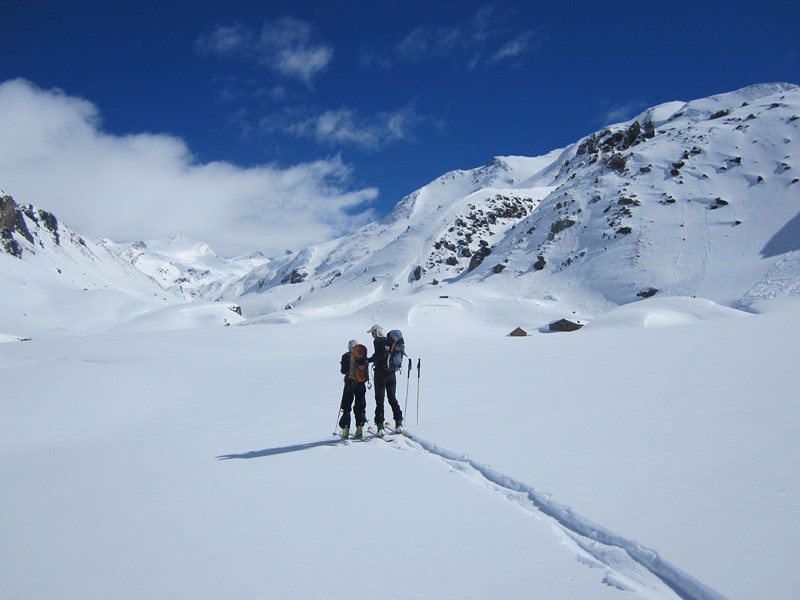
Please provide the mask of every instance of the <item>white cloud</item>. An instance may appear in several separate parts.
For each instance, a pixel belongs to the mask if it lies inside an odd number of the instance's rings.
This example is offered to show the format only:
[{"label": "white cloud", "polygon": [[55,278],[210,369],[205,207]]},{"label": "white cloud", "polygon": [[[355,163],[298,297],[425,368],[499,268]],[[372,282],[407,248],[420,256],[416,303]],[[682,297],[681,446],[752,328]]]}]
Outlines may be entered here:
[{"label": "white cloud", "polygon": [[345,144],[359,147],[366,150],[378,150],[390,144],[414,139],[414,130],[422,123],[432,120],[418,115],[412,104],[410,104],[395,111],[371,116],[362,116],[355,110],[344,108],[311,115],[301,114],[295,109],[263,119],[260,124],[262,131],[269,134],[280,133],[312,139],[320,143],[333,144]]},{"label": "white cloud", "polygon": [[299,78],[309,83],[315,74],[325,69],[332,59],[333,51],[329,46],[312,42],[311,28],[307,23],[291,17],[285,17],[273,23],[269,22],[264,24],[259,39],[259,48],[266,63],[284,75]]},{"label": "white cloud", "polygon": [[512,59],[522,55],[529,51],[531,44],[532,32],[525,32],[510,40],[498,49],[490,59],[490,62],[497,62],[508,59]]},{"label": "white cloud", "polygon": [[298,79],[310,85],[316,75],[326,69],[333,58],[333,50],[329,45],[314,41],[311,26],[306,22],[290,17],[285,17],[272,22],[266,21],[258,34],[247,26],[239,24],[227,26],[220,26],[210,33],[201,35],[195,42],[195,48],[200,54],[245,58],[267,67],[285,77]]},{"label": "white cloud", "polygon": [[432,28],[428,27],[419,27],[411,32],[400,42],[396,46],[396,51],[399,57],[404,60],[412,63],[416,63],[426,59],[431,55],[443,53],[443,47],[444,41],[440,39]]},{"label": "white cloud", "polygon": [[110,135],[102,130],[97,108],[88,100],[72,97],[59,90],[43,90],[26,81],[18,79],[0,83],[0,187],[22,204],[30,203],[50,211],[66,225],[88,237],[106,236],[117,241],[134,241],[183,233],[208,243],[220,254],[231,256],[259,249],[271,254],[336,237],[374,218],[367,204],[378,195],[374,188],[350,190],[350,168],[337,157],[283,168],[268,164],[245,169],[225,162],[197,163],[182,139],[162,134]]},{"label": "white cloud", "polygon": [[248,28],[239,24],[228,26],[219,26],[213,32],[201,35],[195,42],[195,48],[201,53],[222,56],[232,55],[242,51],[253,45],[253,32]]},{"label": "white cloud", "polygon": [[360,58],[362,64],[386,67],[392,67],[399,63],[409,63],[414,64],[433,59],[446,60],[470,69],[495,64],[508,59],[518,58],[535,49],[536,45],[532,43],[533,35],[531,31],[517,31],[517,27],[504,23],[508,20],[492,7],[485,7],[478,10],[472,19],[463,23],[439,26],[427,25],[415,28],[395,45],[390,53],[362,51]]},{"label": "white cloud", "polygon": [[600,113],[596,119],[597,123],[602,126],[610,125],[630,120],[643,110],[649,105],[645,102],[640,100],[634,100],[627,102],[605,107],[602,113]]}]

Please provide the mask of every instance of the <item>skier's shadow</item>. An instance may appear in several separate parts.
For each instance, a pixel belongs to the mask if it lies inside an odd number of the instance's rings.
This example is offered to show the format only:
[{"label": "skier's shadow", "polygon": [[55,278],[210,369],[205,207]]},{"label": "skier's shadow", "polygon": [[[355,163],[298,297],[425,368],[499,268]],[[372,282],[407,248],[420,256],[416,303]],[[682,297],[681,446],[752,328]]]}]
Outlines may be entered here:
[{"label": "skier's shadow", "polygon": [[222,455],[215,457],[219,460],[242,459],[248,459],[265,457],[301,451],[319,447],[330,446],[335,446],[343,442],[341,439],[332,439],[287,446],[260,450],[243,453]]}]

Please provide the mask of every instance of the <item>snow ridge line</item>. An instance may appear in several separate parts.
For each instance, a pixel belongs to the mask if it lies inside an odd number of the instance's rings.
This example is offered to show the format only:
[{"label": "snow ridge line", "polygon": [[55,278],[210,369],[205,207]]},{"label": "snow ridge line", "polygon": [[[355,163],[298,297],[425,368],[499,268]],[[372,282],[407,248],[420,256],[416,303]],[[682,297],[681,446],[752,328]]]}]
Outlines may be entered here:
[{"label": "snow ridge line", "polygon": [[[619,548],[628,554],[631,559],[646,569],[660,580],[683,600],[727,600],[727,598],[662,558],[658,553],[641,545],[637,542],[623,537],[581,516],[568,507],[553,501],[545,494],[488,466],[471,459],[468,455],[451,452],[419,437],[405,430],[402,435],[411,440],[425,452],[445,460],[463,464],[470,467],[491,484],[526,496],[534,509],[554,520],[568,534],[573,534],[607,546]],[[603,561],[603,556],[594,555],[595,558],[610,568],[616,568]]]}]

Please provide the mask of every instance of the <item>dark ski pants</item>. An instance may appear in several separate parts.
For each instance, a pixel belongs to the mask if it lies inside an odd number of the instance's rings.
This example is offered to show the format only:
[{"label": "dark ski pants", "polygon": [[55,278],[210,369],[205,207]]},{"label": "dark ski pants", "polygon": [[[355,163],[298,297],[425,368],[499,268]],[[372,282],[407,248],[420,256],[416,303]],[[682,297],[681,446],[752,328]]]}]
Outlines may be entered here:
[{"label": "dark ski pants", "polygon": [[385,420],[384,411],[384,397],[388,397],[388,402],[392,411],[395,422],[401,422],[403,418],[402,412],[396,398],[396,376],[394,372],[388,372],[376,368],[374,376],[375,394],[376,405],[375,412],[375,424],[381,428]]},{"label": "dark ski pants", "polygon": [[343,412],[339,422],[340,427],[349,429],[351,421],[351,408],[354,408],[355,419],[357,426],[362,426],[367,422],[366,413],[366,387],[365,383],[360,383],[350,380],[346,380],[344,387],[341,408]]}]

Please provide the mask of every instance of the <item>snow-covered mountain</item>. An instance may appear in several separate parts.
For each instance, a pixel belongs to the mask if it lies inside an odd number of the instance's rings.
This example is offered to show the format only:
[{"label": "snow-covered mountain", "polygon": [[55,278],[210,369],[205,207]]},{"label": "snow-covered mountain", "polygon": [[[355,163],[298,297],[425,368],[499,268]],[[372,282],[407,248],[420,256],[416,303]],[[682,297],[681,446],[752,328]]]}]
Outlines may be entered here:
[{"label": "snow-covered mountain", "polygon": [[498,157],[482,168],[449,172],[401,200],[389,215],[347,236],[268,260],[259,254],[228,260],[217,256],[207,245],[182,236],[123,245],[108,241],[88,242],[72,231],[59,237],[56,217],[33,208],[7,210],[3,228],[3,249],[8,257],[27,253],[58,254],[45,260],[54,273],[65,252],[83,258],[72,276],[77,287],[118,289],[130,295],[194,301],[213,301],[241,305],[247,318],[298,320],[332,313],[350,314],[362,309],[377,311],[388,304],[414,305],[421,300],[480,296],[497,306],[511,301],[588,318],[645,297],[697,296],[745,310],[763,298],[800,294],[800,179],[797,157],[800,146],[800,87],[788,84],[766,84],[689,102],[673,102],[650,108],[630,121],[614,125],[540,157]]},{"label": "snow-covered mountain", "polygon": [[[36,337],[27,343],[0,343],[0,566],[0,597],[96,600],[260,598],[538,598],[618,600],[797,599],[800,526],[800,413],[794,376],[800,311],[798,295],[797,87],[772,84],[695,102],[663,105],[540,158],[500,157],[483,168],[447,174],[404,199],[390,216],[349,236],[268,261],[257,256],[227,261],[186,237],[127,245],[88,241],[44,211],[0,197],[0,342]],[[339,358],[353,337],[363,341],[374,322],[402,330],[417,367],[397,378],[407,435],[344,441],[336,437],[342,386]],[[576,334],[511,337],[509,331],[573,311],[593,319]],[[234,303],[210,300],[233,298],[260,327],[203,327],[243,321]],[[378,574],[378,580],[341,577],[352,570],[355,556],[361,573]],[[375,389],[366,395],[372,421]],[[371,543],[383,531],[391,543]]]},{"label": "snow-covered mountain", "polygon": [[80,333],[134,328],[138,329],[235,323],[241,321],[240,309],[232,303],[211,303],[203,301],[189,306],[184,299],[166,290],[151,276],[108,249],[106,244],[87,239],[62,224],[53,214],[29,205],[18,205],[11,196],[3,194],[0,198],[0,278],[3,292],[0,296],[0,335],[11,339],[28,337],[54,331]]},{"label": "snow-covered mountain", "polygon": [[672,102],[652,108],[630,121],[605,128],[569,146],[537,158],[498,157],[482,168],[448,173],[403,199],[389,216],[346,237],[279,258],[253,271],[222,294],[264,313],[290,306],[310,310],[336,305],[352,308],[418,293],[455,296],[465,287],[480,286],[485,294],[565,304],[590,317],[616,306],[651,296],[700,296],[745,309],[761,298],[800,293],[800,256],[796,252],[800,235],[800,169],[796,161],[800,144],[800,88],[787,84],[769,84],[690,102]]},{"label": "snow-covered mountain", "polygon": [[208,296],[227,281],[240,279],[256,268],[268,264],[269,260],[258,252],[233,259],[225,259],[219,256],[206,244],[179,234],[166,239],[147,241],[139,241],[133,244],[118,244],[106,239],[100,240],[104,246],[144,273],[156,280],[163,288],[178,296],[189,299],[198,297],[203,289],[203,295]]}]

